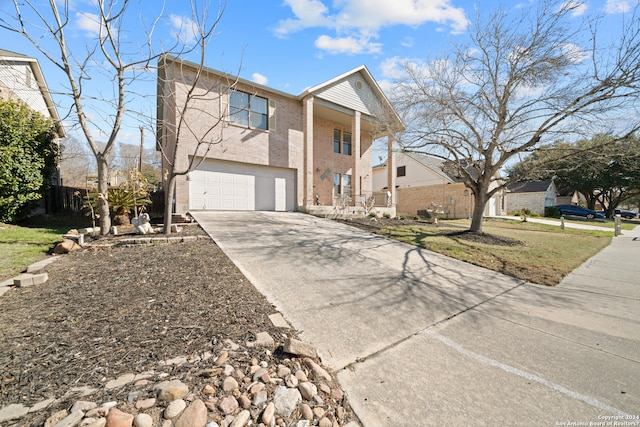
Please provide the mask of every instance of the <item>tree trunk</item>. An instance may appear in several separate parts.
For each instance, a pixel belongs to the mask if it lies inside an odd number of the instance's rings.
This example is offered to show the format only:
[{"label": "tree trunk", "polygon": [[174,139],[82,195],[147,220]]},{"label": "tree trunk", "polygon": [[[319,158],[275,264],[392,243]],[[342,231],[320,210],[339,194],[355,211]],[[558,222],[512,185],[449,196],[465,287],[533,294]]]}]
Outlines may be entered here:
[{"label": "tree trunk", "polygon": [[108,200],[108,187],[109,169],[106,157],[96,156],[98,168],[98,210],[100,229],[100,234],[105,235],[109,234],[111,226],[111,221]]},{"label": "tree trunk", "polygon": [[487,193],[486,191],[475,191],[475,199],[472,217],[472,222],[469,231],[481,233],[482,231],[483,220],[485,207],[488,200]]},{"label": "tree trunk", "polygon": [[165,192],[164,221],[164,225],[163,230],[164,234],[171,234],[173,197],[175,192],[176,182],[176,176],[171,173]]}]

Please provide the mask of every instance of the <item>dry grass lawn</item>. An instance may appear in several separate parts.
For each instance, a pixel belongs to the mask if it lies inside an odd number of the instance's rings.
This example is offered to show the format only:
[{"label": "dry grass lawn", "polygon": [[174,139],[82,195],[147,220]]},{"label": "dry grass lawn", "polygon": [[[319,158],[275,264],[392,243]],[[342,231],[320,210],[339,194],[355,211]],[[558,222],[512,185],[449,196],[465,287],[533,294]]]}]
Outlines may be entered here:
[{"label": "dry grass lawn", "polygon": [[438,226],[428,225],[403,225],[401,220],[397,225],[381,228],[377,233],[414,245],[534,283],[553,286],[558,284],[566,275],[609,244],[613,233],[609,232],[567,229],[528,222],[501,220],[487,220],[483,226],[483,233],[503,239],[470,238],[469,233],[465,233],[469,226],[469,220],[456,220],[454,221],[441,221]]}]

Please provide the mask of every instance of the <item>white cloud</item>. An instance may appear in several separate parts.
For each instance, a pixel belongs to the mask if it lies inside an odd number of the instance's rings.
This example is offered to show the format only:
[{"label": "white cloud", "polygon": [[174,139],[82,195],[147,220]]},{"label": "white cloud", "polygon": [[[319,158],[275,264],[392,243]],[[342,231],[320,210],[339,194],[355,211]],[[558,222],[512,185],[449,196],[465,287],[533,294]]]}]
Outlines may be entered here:
[{"label": "white cloud", "polygon": [[371,42],[368,38],[364,37],[359,39],[352,37],[338,37],[334,38],[326,35],[322,35],[315,40],[315,47],[333,54],[351,54],[374,53],[380,52],[381,48],[381,44]]},{"label": "white cloud", "polygon": [[171,14],[169,17],[172,30],[172,34],[181,42],[187,44],[191,43],[196,40],[198,34],[198,30],[197,25],[192,19],[188,17]]},{"label": "white cloud", "polygon": [[562,47],[563,54],[573,63],[580,63],[585,61],[590,58],[590,54],[579,46],[571,43],[565,43]]},{"label": "white cloud", "polygon": [[95,36],[99,35],[101,26],[101,22],[100,17],[96,14],[85,12],[77,12],[76,15],[76,23],[79,28]]},{"label": "white cloud", "polygon": [[380,65],[381,72],[383,77],[387,79],[396,79],[400,78],[404,76],[404,69],[402,65],[405,60],[397,56],[391,58],[385,59]]},{"label": "white cloud", "polygon": [[253,73],[252,76],[252,81],[258,84],[262,85],[266,85],[268,81],[267,77],[259,73]]},{"label": "white cloud", "polygon": [[334,53],[378,53],[381,49],[381,44],[370,41],[378,37],[378,32],[381,28],[402,25],[416,27],[428,22],[449,26],[452,33],[460,33],[466,30],[469,22],[463,9],[452,6],[450,0],[375,0],[335,0],[332,5],[334,9],[329,9],[322,0],[284,0],[294,14],[294,18],[280,20],[274,34],[281,37],[308,28],[326,28],[336,32],[335,36],[323,35],[316,40],[316,46]]},{"label": "white cloud", "polygon": [[414,43],[414,39],[410,37],[406,37],[399,43],[404,47],[413,47]]},{"label": "white cloud", "polygon": [[280,21],[278,26],[275,31],[276,35],[283,36],[288,34],[305,28],[330,26],[331,22],[326,16],[328,10],[321,0],[285,0],[285,3],[291,7],[292,11],[297,19],[288,19]]},{"label": "white cloud", "polygon": [[605,12],[609,14],[625,13],[631,10],[631,6],[628,0],[607,0],[605,7]]}]

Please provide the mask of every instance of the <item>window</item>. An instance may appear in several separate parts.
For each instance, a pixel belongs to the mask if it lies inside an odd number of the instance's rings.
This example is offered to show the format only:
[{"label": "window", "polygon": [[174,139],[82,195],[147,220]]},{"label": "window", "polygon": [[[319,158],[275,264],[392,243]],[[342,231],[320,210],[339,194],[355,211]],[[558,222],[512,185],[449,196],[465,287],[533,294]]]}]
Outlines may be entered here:
[{"label": "window", "polygon": [[406,166],[401,166],[397,167],[397,172],[396,176],[398,177],[402,177],[406,176]]},{"label": "window", "polygon": [[351,155],[352,153],[352,149],[351,134],[344,131],[343,136],[343,149],[342,153],[347,155]]},{"label": "window", "polygon": [[342,191],[345,196],[351,196],[351,175],[346,174],[342,176]]},{"label": "window", "polygon": [[347,174],[342,175],[338,173],[334,173],[334,180],[333,184],[334,188],[334,197],[344,196],[347,197],[351,197],[352,176]]},{"label": "window", "polygon": [[352,155],[352,138],[351,133],[345,132],[340,131],[342,130],[334,129],[334,153],[340,153],[348,155]]},{"label": "window", "polygon": [[230,92],[229,100],[230,104],[230,120],[237,125],[258,129],[268,130],[268,115],[269,111],[268,104],[268,100],[265,98],[234,90]]}]

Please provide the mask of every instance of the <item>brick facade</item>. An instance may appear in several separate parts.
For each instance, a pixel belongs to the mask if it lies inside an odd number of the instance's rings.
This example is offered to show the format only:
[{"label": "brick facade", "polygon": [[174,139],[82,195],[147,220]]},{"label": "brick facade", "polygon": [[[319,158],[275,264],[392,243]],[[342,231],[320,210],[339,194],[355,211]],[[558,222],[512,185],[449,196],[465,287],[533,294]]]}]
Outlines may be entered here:
[{"label": "brick facade", "polygon": [[436,209],[445,213],[441,217],[448,218],[469,218],[473,210],[474,198],[472,192],[467,189],[463,183],[449,183],[447,184],[425,186],[397,188],[397,203],[396,208],[398,215],[402,215],[411,217],[416,216],[419,210],[429,210]]},{"label": "brick facade", "polygon": [[[189,166],[191,160],[209,159],[257,167],[267,167],[293,171],[295,178],[295,208],[305,210],[316,202],[316,194],[324,206],[335,204],[333,183],[335,174],[351,175],[351,193],[372,194],[372,145],[374,137],[384,136],[388,131],[378,134],[374,118],[363,104],[363,112],[345,107],[349,103],[356,105],[362,100],[357,91],[344,82],[353,79],[373,82],[368,87],[377,87],[366,69],[362,67],[325,84],[333,90],[324,92],[325,86],[321,85],[315,88],[325,99],[316,98],[312,89],[296,97],[212,70],[207,70],[199,80],[197,96],[191,100],[185,114],[181,134],[176,137],[175,130],[180,118],[180,109],[185,103],[187,94],[195,75],[196,65],[169,59],[159,70],[158,94],[158,144],[170,156],[177,146],[175,165],[163,160],[163,175],[165,182],[172,168],[178,171],[194,170],[194,166]],[[263,130],[236,125],[228,119],[228,103],[229,83],[235,81],[233,89],[267,99],[269,104],[269,130]],[[175,213],[187,213],[189,206],[189,188],[188,175],[176,178]],[[333,142],[335,129],[352,134],[352,154],[335,153]],[[358,203],[359,197],[352,197],[352,206]],[[336,103],[338,98],[344,100],[346,104]],[[403,128],[398,118],[397,128]],[[388,102],[380,92],[381,100]]]},{"label": "brick facade", "polygon": [[507,195],[505,202],[505,209],[508,215],[522,209],[527,209],[540,215],[544,216],[545,197],[545,193],[512,193]]}]

